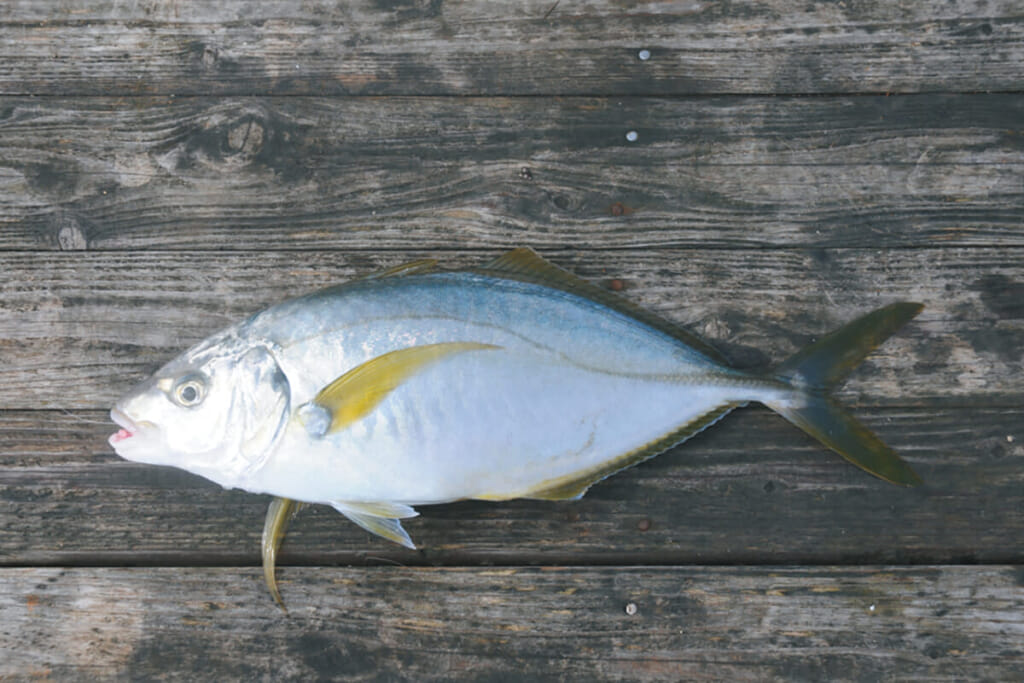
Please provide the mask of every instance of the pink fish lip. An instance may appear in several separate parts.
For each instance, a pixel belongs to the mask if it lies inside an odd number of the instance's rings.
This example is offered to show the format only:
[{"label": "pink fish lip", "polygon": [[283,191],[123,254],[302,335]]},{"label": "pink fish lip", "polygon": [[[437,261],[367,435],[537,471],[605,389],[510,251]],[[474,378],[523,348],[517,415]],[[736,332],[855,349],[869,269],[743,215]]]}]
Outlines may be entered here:
[{"label": "pink fish lip", "polygon": [[121,429],[111,436],[109,440],[113,443],[116,443],[131,437],[132,433],[125,429]]},{"label": "pink fish lip", "polygon": [[129,438],[135,435],[139,431],[139,427],[125,414],[116,408],[113,408],[110,414],[111,420],[121,428],[114,434],[109,437],[109,443],[113,445]]}]

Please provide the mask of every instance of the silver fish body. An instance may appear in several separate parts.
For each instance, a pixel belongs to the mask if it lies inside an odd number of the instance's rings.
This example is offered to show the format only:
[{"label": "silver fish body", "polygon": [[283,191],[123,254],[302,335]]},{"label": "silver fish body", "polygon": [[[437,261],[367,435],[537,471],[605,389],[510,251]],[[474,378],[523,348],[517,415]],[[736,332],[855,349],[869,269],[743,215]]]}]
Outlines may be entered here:
[{"label": "silver fish body", "polygon": [[470,341],[489,347],[451,355],[415,374],[388,394],[375,410],[335,433],[312,437],[298,419],[283,423],[273,454],[245,480],[228,484],[310,502],[385,501],[416,505],[470,498],[509,499],[548,489],[657,440],[725,403],[784,398],[787,388],[741,376],[661,333],[654,332],[626,316],[581,297],[542,286],[472,273],[436,273],[360,283],[299,299],[256,316],[238,331],[239,336],[271,350],[288,381],[292,406],[306,405],[337,376],[382,354],[409,347]]}]

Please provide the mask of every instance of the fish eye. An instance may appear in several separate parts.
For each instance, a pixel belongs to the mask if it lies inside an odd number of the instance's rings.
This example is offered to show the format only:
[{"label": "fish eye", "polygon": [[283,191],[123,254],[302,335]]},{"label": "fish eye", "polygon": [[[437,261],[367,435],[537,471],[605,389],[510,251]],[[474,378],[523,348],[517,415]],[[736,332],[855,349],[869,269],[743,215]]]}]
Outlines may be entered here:
[{"label": "fish eye", "polygon": [[173,389],[172,394],[174,401],[179,405],[183,407],[192,407],[198,405],[205,397],[205,391],[206,387],[205,383],[201,378],[194,376],[190,376],[181,380]]}]

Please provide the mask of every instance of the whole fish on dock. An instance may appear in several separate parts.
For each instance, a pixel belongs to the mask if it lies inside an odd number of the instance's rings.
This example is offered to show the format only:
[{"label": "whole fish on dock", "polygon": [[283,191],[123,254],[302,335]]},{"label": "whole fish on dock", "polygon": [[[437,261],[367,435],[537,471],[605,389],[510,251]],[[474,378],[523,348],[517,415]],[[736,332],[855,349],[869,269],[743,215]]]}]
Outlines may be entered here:
[{"label": "whole fish on dock", "polygon": [[895,303],[865,315],[803,349],[768,374],[752,374],[732,368],[716,350],[679,327],[545,261],[530,249],[517,249],[478,269],[445,272],[432,260],[419,261],[278,304],[212,336],[176,358],[121,399],[110,415],[121,429],[109,439],[117,453],[128,460],[182,468],[228,487],[275,496],[267,515],[262,542],[265,578],[273,597],[283,606],[274,578],[274,563],[288,520],[301,503],[329,504],[364,529],[414,549],[400,521],[418,515],[414,507],[466,499],[578,499],[599,480],[677,445],[750,400],[764,404],[854,464],[887,481],[910,487],[921,482],[908,465],[827,394],[872,350],[922,309],[919,303]]}]

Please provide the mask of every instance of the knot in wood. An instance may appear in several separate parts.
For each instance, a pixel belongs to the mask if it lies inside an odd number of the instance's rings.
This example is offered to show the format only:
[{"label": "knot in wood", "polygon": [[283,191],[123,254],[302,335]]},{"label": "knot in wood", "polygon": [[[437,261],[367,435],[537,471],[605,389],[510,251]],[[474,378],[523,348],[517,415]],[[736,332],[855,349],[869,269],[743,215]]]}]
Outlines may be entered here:
[{"label": "knot in wood", "polygon": [[204,46],[200,59],[202,65],[204,69],[211,70],[216,66],[219,56],[219,52],[217,48],[210,46]]},{"label": "knot in wood", "polygon": [[57,247],[62,250],[69,251],[86,250],[88,247],[88,239],[79,221],[76,217],[65,214],[60,214],[55,221]]},{"label": "knot in wood", "polygon": [[233,125],[227,133],[227,142],[230,150],[248,156],[256,155],[262,147],[265,135],[265,129],[259,121],[248,118]]}]

